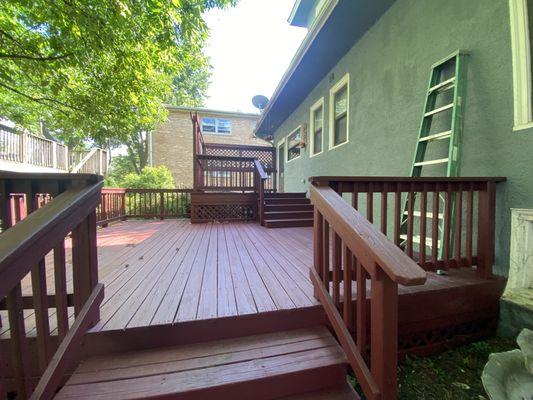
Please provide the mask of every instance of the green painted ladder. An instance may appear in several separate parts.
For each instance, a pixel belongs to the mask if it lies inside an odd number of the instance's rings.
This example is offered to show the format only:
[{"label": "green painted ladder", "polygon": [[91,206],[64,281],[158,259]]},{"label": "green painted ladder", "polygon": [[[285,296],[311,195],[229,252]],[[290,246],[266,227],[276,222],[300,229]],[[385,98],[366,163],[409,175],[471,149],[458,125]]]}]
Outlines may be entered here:
[{"label": "green painted ladder", "polygon": [[[421,123],[415,152],[410,173],[410,177],[421,177],[424,167],[432,165],[441,165],[447,169],[439,176],[454,177],[459,176],[461,159],[461,139],[463,131],[464,98],[465,94],[466,68],[466,60],[468,53],[459,50],[432,65]],[[426,153],[430,144],[434,142],[449,140],[447,157],[430,160],[426,160]],[[430,133],[434,117],[439,114],[451,111],[450,129],[434,133]],[[436,107],[438,95],[453,90],[453,99],[450,103]],[[407,215],[408,205],[406,200],[403,210],[403,216],[401,228],[401,234],[404,240],[407,238]],[[442,237],[444,233],[443,224],[439,222],[439,257],[442,257]],[[454,75],[444,78],[444,70],[453,65]],[[454,207],[452,203],[452,221],[454,221]],[[420,214],[415,211],[414,216],[419,218]],[[426,244],[428,248],[434,244]],[[443,219],[439,212],[438,218]],[[433,218],[433,215],[428,215],[428,218]]]}]

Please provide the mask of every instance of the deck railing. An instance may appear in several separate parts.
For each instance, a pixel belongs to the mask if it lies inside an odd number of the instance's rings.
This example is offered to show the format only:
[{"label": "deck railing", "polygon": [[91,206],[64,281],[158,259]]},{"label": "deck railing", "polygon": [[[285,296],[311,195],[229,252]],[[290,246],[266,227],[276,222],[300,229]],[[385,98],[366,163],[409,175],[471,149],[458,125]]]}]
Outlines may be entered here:
[{"label": "deck railing", "polygon": [[396,373],[398,346],[398,285],[417,285],[425,283],[425,270],[432,271],[466,267],[475,269],[482,278],[491,279],[494,256],[495,204],[496,184],[506,178],[413,178],[391,177],[312,177],[311,200],[315,207],[314,228],[314,269],[311,274],[316,294],[324,306],[366,397],[370,399],[396,399]]},{"label": "deck railing", "polygon": [[193,189],[191,215],[191,222],[242,220],[256,220],[263,221],[264,196],[266,192],[276,192],[276,152],[273,146],[257,146],[211,143],[205,143],[197,114],[190,114],[193,127]]},{"label": "deck railing", "polygon": [[157,218],[161,219],[172,218],[186,218],[190,217],[190,195],[193,189],[133,189],[111,188],[104,188],[102,191],[100,204],[97,209],[97,221],[99,225],[106,226],[111,222],[119,220],[124,220],[128,218],[139,218],[148,219]]},{"label": "deck railing", "polygon": [[[390,241],[365,218],[348,204],[332,188],[311,186],[310,193],[315,215],[314,230],[314,267],[311,271],[311,278],[315,289],[315,293],[322,303],[359,383],[367,399],[395,399],[397,383],[398,311],[398,285],[419,285],[425,283],[426,273],[417,264]],[[355,296],[352,284],[355,280]]]},{"label": "deck railing", "polygon": [[67,172],[85,173],[107,175],[108,158],[107,151],[100,149],[94,149],[87,151],[69,151],[65,145],[42,137],[23,132],[19,133],[10,128],[0,125],[0,160],[27,164],[59,170]]},{"label": "deck railing", "polygon": [[492,267],[494,259],[494,236],[496,184],[506,178],[472,178],[466,177],[448,178],[362,177],[315,177],[310,179],[315,184],[329,186],[351,203],[353,207],[361,212],[410,257],[426,270],[432,270],[466,267],[475,268],[482,277],[489,278],[492,274]]},{"label": "deck railing", "polygon": [[[6,379],[10,378],[15,384],[8,390],[16,390],[17,398],[48,399],[53,397],[85,333],[99,318],[99,305],[103,297],[103,287],[98,281],[95,208],[100,200],[101,179],[94,175],[25,174],[1,173],[0,178],[0,213],[3,231],[0,235],[0,300],[0,309],[7,310],[10,336],[9,347],[12,355],[8,370],[4,369],[0,379],[0,397],[4,396],[7,389]],[[36,362],[29,359],[30,340],[26,334],[24,310],[32,310],[35,318],[37,355]],[[67,269],[65,240],[69,235],[72,242],[72,278],[73,294],[67,291]],[[53,251],[53,294],[48,294],[46,256]],[[51,333],[49,308],[55,309],[57,324],[57,339]],[[27,275],[31,275],[31,295],[27,296],[22,290],[22,281]],[[11,214],[13,210],[21,207],[23,201],[24,215],[17,217]],[[70,307],[73,307],[75,319],[73,324],[69,326]],[[34,391],[34,377],[43,375]]]}]

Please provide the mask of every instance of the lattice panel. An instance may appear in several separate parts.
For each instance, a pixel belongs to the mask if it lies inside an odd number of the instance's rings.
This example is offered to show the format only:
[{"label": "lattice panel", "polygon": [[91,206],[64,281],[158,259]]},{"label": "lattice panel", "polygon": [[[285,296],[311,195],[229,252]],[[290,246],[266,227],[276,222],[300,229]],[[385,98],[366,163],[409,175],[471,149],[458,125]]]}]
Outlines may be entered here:
[{"label": "lattice panel", "polygon": [[222,205],[198,205],[193,207],[193,219],[205,221],[218,221],[241,220],[256,220],[256,211],[254,206],[250,205],[228,204],[224,204]]},{"label": "lattice panel", "polygon": [[274,163],[274,152],[273,148],[266,147],[264,150],[260,149],[252,148],[248,149],[244,148],[238,148],[218,147],[215,145],[205,145],[205,154],[208,155],[222,156],[235,157],[245,157],[254,158],[260,161],[263,166],[266,170],[272,170],[275,168]]},{"label": "lattice panel", "polygon": [[455,325],[451,325],[431,330],[426,331],[400,335],[398,345],[400,351],[407,351],[447,342],[453,341],[459,338],[466,340],[470,337],[486,333],[494,329],[495,323],[495,319],[482,319],[484,320],[472,321]]}]

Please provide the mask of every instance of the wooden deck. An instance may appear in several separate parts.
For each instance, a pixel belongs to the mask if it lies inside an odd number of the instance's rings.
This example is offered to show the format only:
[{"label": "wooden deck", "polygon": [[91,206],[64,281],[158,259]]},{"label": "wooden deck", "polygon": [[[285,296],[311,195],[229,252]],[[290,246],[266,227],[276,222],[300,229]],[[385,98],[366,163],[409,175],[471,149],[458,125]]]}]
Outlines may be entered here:
[{"label": "wooden deck", "polygon": [[[309,276],[311,233],[308,228],[290,228],[273,231],[252,223],[190,224],[189,220],[166,220],[162,221],[129,221],[115,224],[98,231],[99,276],[105,287],[105,297],[101,309],[101,319],[91,332],[109,331],[235,316],[317,306]],[[49,294],[54,292],[52,254],[47,259],[47,285]],[[35,320],[33,312],[27,311],[25,320],[28,337],[35,335]],[[3,325],[0,329],[1,338],[8,338],[9,332],[5,311],[1,311]],[[23,294],[31,294],[31,280],[28,275],[23,282]],[[51,329],[55,330],[57,325],[54,309],[50,309]],[[70,269],[66,282],[72,292],[72,277]],[[70,253],[67,248],[67,263],[71,266]]]},{"label": "wooden deck", "polygon": [[[187,343],[210,339],[213,329],[217,330],[219,338],[234,337],[237,329],[252,335],[279,329],[303,328],[326,322],[320,304],[314,297],[309,272],[312,261],[312,228],[267,229],[255,223],[216,223],[192,224],[187,220],[165,220],[161,221],[129,221],[117,223],[98,231],[99,275],[105,286],[105,298],[102,304],[100,321],[90,332],[87,353],[91,354],[148,347],[145,339],[152,336],[168,345]],[[427,340],[420,341],[419,332],[432,331],[434,336],[444,335],[439,331],[451,321],[461,330],[472,321],[494,321],[498,313],[498,299],[504,286],[504,280],[482,280],[470,269],[463,268],[442,276],[429,272],[427,282],[424,286],[399,287],[399,332],[406,348],[427,346]],[[29,338],[36,335],[35,316],[32,310],[25,310],[26,331]],[[50,294],[54,291],[52,254],[47,259],[47,287]],[[9,339],[9,326],[5,311],[1,311],[0,339]],[[57,334],[57,321],[54,308],[49,308],[52,334]],[[31,294],[31,281],[28,275],[23,282],[23,294]],[[72,292],[71,268],[67,268],[68,291]],[[67,249],[67,266],[71,265],[71,252]],[[174,327],[179,327],[179,338],[174,333]],[[69,308],[72,320],[73,309]]]}]

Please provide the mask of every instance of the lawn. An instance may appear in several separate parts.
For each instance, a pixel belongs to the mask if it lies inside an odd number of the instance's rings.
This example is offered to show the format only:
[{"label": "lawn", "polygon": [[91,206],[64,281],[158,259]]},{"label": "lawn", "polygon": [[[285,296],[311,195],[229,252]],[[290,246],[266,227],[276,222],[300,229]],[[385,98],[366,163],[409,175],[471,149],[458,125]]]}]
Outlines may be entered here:
[{"label": "lawn", "polygon": [[488,400],[480,379],[482,371],[488,359],[490,353],[507,351],[517,348],[516,342],[512,339],[500,338],[493,338],[464,346],[431,357],[419,358],[408,358],[402,361],[398,368],[399,400]]}]

